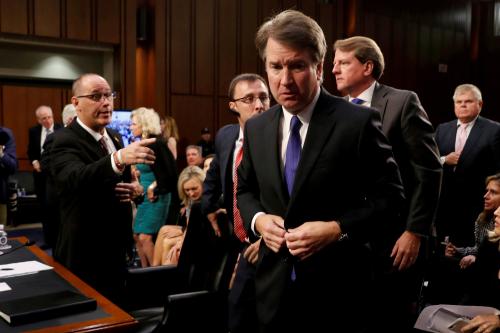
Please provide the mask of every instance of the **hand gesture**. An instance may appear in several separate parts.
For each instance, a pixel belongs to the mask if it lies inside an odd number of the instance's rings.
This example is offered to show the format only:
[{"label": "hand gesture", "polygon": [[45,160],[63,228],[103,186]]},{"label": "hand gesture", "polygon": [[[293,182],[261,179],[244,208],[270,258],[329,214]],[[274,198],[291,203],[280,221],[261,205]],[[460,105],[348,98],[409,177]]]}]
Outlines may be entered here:
[{"label": "hand gesture", "polygon": [[127,147],[120,150],[121,157],[123,164],[127,165],[131,165],[140,163],[147,164],[153,164],[155,160],[155,156],[153,150],[147,147],[149,145],[155,142],[157,138],[151,138],[134,142],[127,146]]},{"label": "hand gesture", "polygon": [[341,231],[339,224],[335,221],[328,222],[320,221],[311,221],[305,223],[294,229],[289,229],[285,236],[286,245],[292,255],[297,257],[302,260],[319,251],[329,244],[340,239]]},{"label": "hand gesture", "polygon": [[393,248],[391,253],[391,257],[394,258],[393,266],[398,268],[399,271],[404,270],[408,268],[414,264],[418,256],[421,241],[420,240],[420,236],[416,234],[409,231],[405,231],[396,242]]},{"label": "hand gesture", "polygon": [[286,232],[284,228],[284,221],[282,217],[274,215],[268,214],[263,214],[258,216],[255,223],[255,227],[256,231],[262,235],[262,238],[269,249],[276,253],[283,247],[285,246],[285,239],[284,237]]}]

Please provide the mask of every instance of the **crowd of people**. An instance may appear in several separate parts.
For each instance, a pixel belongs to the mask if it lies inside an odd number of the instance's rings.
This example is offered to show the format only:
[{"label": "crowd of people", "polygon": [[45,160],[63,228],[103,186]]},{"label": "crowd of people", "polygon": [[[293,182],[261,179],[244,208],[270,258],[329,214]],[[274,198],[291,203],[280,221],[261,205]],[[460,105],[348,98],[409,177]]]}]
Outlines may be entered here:
[{"label": "crowd of people", "polygon": [[[173,118],[144,107],[132,110],[130,130],[137,140],[123,148],[119,133],[106,127],[111,122],[115,94],[105,79],[97,74],[84,74],[73,82],[72,113],[62,126],[54,123],[51,107],[41,105],[35,112],[39,125],[30,129],[28,155],[32,163],[37,197],[46,209],[42,220],[47,245],[54,248],[54,258],[116,303],[123,301],[126,261],[135,246],[142,267],[178,264],[192,205],[199,202],[216,238],[222,236],[218,217],[224,215],[230,223],[230,244],[240,251],[228,300],[228,332],[322,332],[326,326],[337,332],[411,332],[421,303],[423,280],[428,280],[433,294],[424,301],[500,307],[500,124],[479,115],[484,104],[478,86],[461,83],[453,93],[455,120],[433,127],[416,93],[380,84],[386,63],[377,42],[361,35],[333,42],[333,74],[340,97],[331,95],[322,85],[327,44],[321,27],[311,18],[295,10],[285,10],[259,26],[255,42],[268,78],[250,73],[238,74],[230,83],[228,93],[230,111],[238,122],[220,128],[213,142],[209,128],[202,128],[200,142],[186,147],[186,168],[177,170],[179,131]],[[7,177],[17,168],[13,135],[9,129],[0,128],[0,218],[5,221]],[[498,315],[486,314],[472,320],[463,332],[491,332],[500,326]]]}]

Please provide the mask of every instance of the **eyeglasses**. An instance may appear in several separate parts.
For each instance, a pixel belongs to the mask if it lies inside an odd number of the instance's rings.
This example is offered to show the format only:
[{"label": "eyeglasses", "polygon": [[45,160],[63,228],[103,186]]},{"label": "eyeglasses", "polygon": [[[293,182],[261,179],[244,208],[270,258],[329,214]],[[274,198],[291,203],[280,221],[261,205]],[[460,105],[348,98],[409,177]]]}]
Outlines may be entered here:
[{"label": "eyeglasses", "polygon": [[270,98],[268,95],[262,95],[258,96],[250,95],[240,98],[231,100],[233,101],[231,102],[238,102],[238,101],[242,102],[246,104],[251,104],[255,103],[258,98],[260,100],[262,104],[269,102]]},{"label": "eyeglasses", "polygon": [[97,93],[85,95],[76,96],[76,98],[84,98],[82,97],[88,98],[94,101],[95,102],[100,102],[104,100],[102,99],[106,99],[109,101],[113,100],[117,97],[117,93],[115,92],[108,92],[106,93]]}]

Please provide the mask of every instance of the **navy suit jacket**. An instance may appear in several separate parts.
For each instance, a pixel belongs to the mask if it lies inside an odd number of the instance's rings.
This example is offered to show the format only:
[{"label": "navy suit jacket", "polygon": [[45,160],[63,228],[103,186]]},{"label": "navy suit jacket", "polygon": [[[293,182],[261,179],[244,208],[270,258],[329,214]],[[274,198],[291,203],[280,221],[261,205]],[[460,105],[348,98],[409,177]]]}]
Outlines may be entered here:
[{"label": "navy suit jacket", "polygon": [[4,147],[3,155],[0,159],[0,203],[5,204],[8,202],[8,180],[9,176],[15,173],[18,166],[18,162],[16,154],[16,146],[13,133],[9,128],[4,127],[0,127],[0,133],[7,141],[2,143]]},{"label": "navy suit jacket", "polygon": [[[474,224],[478,215],[483,209],[483,198],[485,191],[485,181],[486,177],[500,172],[500,124],[486,118],[479,116],[470,132],[456,167],[443,165],[443,183],[436,227],[438,232],[438,237],[442,239],[446,236],[450,236],[450,241],[457,246],[474,246]],[[455,144],[457,129],[457,119],[437,126],[436,139],[441,157],[455,151]]]},{"label": "navy suit jacket", "polygon": [[284,218],[286,229],[297,227],[307,221],[339,221],[342,231],[349,236],[341,241],[332,243],[305,260],[297,262],[284,247],[279,253],[274,253],[261,241],[256,278],[257,310],[261,323],[273,322],[288,299],[290,276],[293,266],[296,273],[295,290],[311,302],[296,305],[312,314],[323,309],[317,304],[329,304],[330,314],[327,318],[320,317],[324,324],[341,321],[344,314],[350,316],[371,299],[367,295],[370,277],[370,252],[364,245],[377,228],[394,220],[393,209],[402,203],[403,189],[391,148],[381,130],[379,113],[372,109],[363,108],[331,95],[323,89],[312,114],[295,178],[293,191],[289,197],[284,181],[280,149],[280,120],[283,112],[280,105],[276,105],[264,113],[247,121],[245,128],[244,156],[239,168],[238,205],[248,232],[252,236],[250,228],[252,219],[257,212],[277,215]]},{"label": "navy suit jacket", "polygon": [[[37,125],[30,128],[29,131],[29,137],[28,148],[27,152],[29,160],[32,162],[36,160],[41,160],[41,139],[42,125]],[[61,129],[64,127],[60,124],[54,122],[54,132]]]}]

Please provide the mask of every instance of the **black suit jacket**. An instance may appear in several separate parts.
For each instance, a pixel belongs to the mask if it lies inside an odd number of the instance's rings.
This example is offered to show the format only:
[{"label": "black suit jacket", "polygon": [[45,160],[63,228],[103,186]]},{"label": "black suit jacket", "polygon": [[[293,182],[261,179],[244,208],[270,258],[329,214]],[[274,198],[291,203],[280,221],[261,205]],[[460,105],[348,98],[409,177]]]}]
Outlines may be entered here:
[{"label": "black suit jacket", "polygon": [[[130,245],[132,233],[131,227],[132,219],[131,203],[122,203],[117,199],[114,189],[117,183],[130,181],[130,167],[126,168],[123,175],[117,175],[112,168],[111,160],[112,156],[105,153],[97,141],[74,120],[70,125],[55,135],[51,150],[50,160],[61,209],[61,226],[55,255],[59,261],[80,277],[108,296],[113,296],[115,290],[119,287],[125,272],[126,264],[126,252]],[[117,150],[121,148],[121,136],[112,130],[106,128]]]},{"label": "black suit jacket", "polygon": [[[344,316],[351,316],[369,301],[370,253],[364,245],[373,231],[394,219],[392,210],[400,204],[403,197],[403,191],[397,167],[390,146],[380,128],[379,112],[354,105],[323,90],[314,109],[296,173],[294,188],[290,198],[283,179],[279,132],[282,109],[279,104],[261,115],[246,122],[245,131],[244,156],[239,170],[238,204],[248,232],[252,234],[250,227],[251,221],[256,213],[263,212],[284,217],[286,229],[297,227],[306,221],[339,221],[343,233],[349,234],[347,239],[333,243],[304,261],[295,261],[286,249],[275,254],[261,241],[256,279],[257,299],[257,310],[261,323],[271,323],[280,313],[280,309],[292,304],[312,315],[326,325],[345,321]],[[290,299],[290,276],[293,265],[297,278],[293,287],[301,303],[295,304],[295,298]],[[324,309],[320,304],[329,304],[328,317],[318,316]],[[293,321],[301,318],[287,318]]]},{"label": "black suit jacket", "polygon": [[[416,94],[411,91],[397,89],[377,83],[372,97],[371,106],[379,111],[382,119],[382,129],[392,146],[394,156],[399,168],[405,191],[406,204],[402,212],[402,217],[405,222],[406,230],[425,236],[429,235],[436,214],[441,184],[442,168],[439,158],[439,152],[434,137],[434,130]],[[397,238],[402,233],[398,231]],[[391,242],[391,248],[395,244]]]},{"label": "black suit jacket", "polygon": [[[27,152],[30,163],[36,160],[40,160],[41,156],[41,139],[42,125],[37,125],[30,128],[29,131],[29,137],[28,148]],[[54,125],[54,132],[63,128],[61,124],[56,123]]]},{"label": "black suit jacket", "polygon": [[[474,223],[478,215],[483,210],[483,196],[485,192],[485,178],[500,171],[500,124],[483,117],[479,116],[471,130],[457,164],[456,168],[445,164],[443,168],[443,183],[436,227],[437,227],[438,235],[442,240],[445,236],[449,236],[455,246],[474,246]],[[457,120],[438,125],[436,132],[436,139],[441,157],[455,151],[455,144],[457,129]]]},{"label": "black suit jacket", "polygon": [[240,126],[237,124],[223,126],[218,132],[215,139],[215,156],[211,163],[210,168],[207,173],[204,183],[204,191],[202,199],[202,208],[204,215],[216,211],[219,207],[219,199],[223,194],[224,202],[224,208],[226,208],[228,216],[233,216],[233,181],[232,177],[233,159],[233,154],[235,146],[235,142],[239,136]]}]

